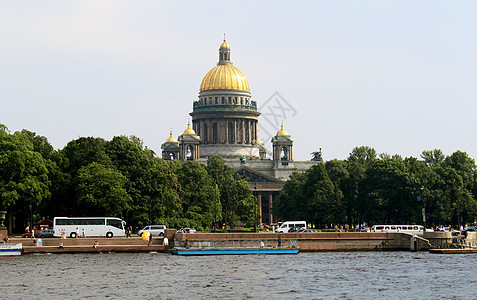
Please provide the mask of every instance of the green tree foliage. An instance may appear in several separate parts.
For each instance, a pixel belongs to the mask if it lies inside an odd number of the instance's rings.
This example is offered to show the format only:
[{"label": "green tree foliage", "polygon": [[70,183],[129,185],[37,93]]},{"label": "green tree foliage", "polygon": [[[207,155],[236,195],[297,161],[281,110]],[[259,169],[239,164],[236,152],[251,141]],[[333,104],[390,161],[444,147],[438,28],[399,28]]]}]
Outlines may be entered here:
[{"label": "green tree foliage", "polygon": [[189,227],[202,228],[212,227],[215,213],[220,218],[222,209],[221,208],[221,202],[216,200],[214,188],[214,181],[210,175],[208,174],[205,166],[196,162],[189,161],[177,165],[176,173],[182,190],[182,205],[184,210],[182,216],[184,218],[190,220],[188,224],[183,224]]},{"label": "green tree foliage", "polygon": [[29,223],[30,213],[40,206],[41,202],[50,196],[47,163],[40,153],[34,151],[34,146],[31,140],[31,136],[22,132],[17,132],[11,135],[5,126],[1,126],[0,133],[0,207],[10,212],[14,219],[12,221],[16,227],[21,228]]},{"label": "green tree foliage", "polygon": [[305,178],[305,174],[303,173],[294,172],[286,182],[284,186],[281,190],[277,198],[273,204],[273,214],[279,217],[284,220],[300,220],[304,218],[307,208],[303,205],[304,201],[303,194],[303,187]]},{"label": "green tree foliage", "polygon": [[[136,137],[116,136],[110,142],[101,138],[83,137],[71,141],[62,149],[55,151],[46,138],[28,130],[10,133],[5,125],[0,124],[0,209],[8,210],[10,228],[19,232],[28,224],[32,213],[35,220],[57,216],[104,215],[123,217],[131,226],[162,223],[170,227],[195,227],[200,229],[211,228],[214,219],[228,227],[245,224],[254,225],[257,207],[248,183],[219,157],[212,157],[207,162],[207,166],[194,162],[165,161],[159,158]],[[355,147],[346,160],[333,160],[315,165],[304,173],[294,173],[286,183],[273,205],[273,215],[284,220],[303,219],[318,226],[331,226],[335,224],[410,223],[422,223],[421,208],[426,207],[427,225],[447,224],[457,225],[475,221],[477,217],[477,178],[475,161],[464,152],[458,150],[447,157],[438,149],[423,152],[420,159],[411,157],[403,159],[399,155],[379,154],[370,146]],[[417,201],[418,195],[423,201]]]},{"label": "green tree foliage", "polygon": [[81,168],[78,172],[76,178],[76,194],[78,206],[77,216],[116,216],[121,217],[127,213],[130,208],[129,203],[132,199],[127,193],[125,187],[126,177],[114,168],[106,167],[98,163],[94,162]]},{"label": "green tree foliage", "polygon": [[233,168],[225,164],[224,159],[218,156],[215,156],[208,159],[207,164],[207,170],[212,179],[216,182],[218,189],[218,193],[222,210],[221,223],[228,227],[235,225],[247,224],[253,224],[254,222],[256,206],[252,191],[250,189],[246,181],[235,174]]}]

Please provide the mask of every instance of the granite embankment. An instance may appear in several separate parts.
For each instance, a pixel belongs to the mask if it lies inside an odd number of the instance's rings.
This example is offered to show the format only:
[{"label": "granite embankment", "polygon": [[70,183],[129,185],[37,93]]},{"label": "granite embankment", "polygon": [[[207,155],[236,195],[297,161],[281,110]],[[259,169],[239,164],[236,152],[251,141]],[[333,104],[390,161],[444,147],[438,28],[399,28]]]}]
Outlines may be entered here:
[{"label": "granite embankment", "polygon": [[[411,234],[405,233],[371,232],[331,232],[309,233],[176,233],[174,229],[169,229],[165,232],[171,246],[165,246],[163,237],[154,237],[152,245],[148,247],[148,242],[143,240],[139,237],[125,238],[102,238],[70,239],[48,238],[42,239],[42,246],[35,246],[32,239],[18,238],[9,239],[13,243],[23,243],[24,253],[77,253],[86,252],[90,253],[101,252],[165,252],[174,246],[186,246],[196,248],[225,247],[258,247],[263,240],[265,247],[276,247],[280,244],[286,247],[297,247],[302,251],[314,252],[325,251],[410,251],[414,245],[419,251],[426,250],[432,247],[436,248],[446,247],[453,242],[452,234],[443,232],[439,233],[426,233],[424,237],[415,237]],[[93,244],[97,241],[99,246],[93,249]],[[58,246],[63,242],[63,250]]]}]

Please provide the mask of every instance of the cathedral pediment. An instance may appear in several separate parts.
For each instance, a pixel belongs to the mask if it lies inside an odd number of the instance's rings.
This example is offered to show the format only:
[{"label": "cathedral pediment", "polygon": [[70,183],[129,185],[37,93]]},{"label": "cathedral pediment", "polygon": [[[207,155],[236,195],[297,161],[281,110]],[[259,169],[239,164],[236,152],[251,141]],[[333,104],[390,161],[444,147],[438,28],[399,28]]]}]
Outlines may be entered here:
[{"label": "cathedral pediment", "polygon": [[261,172],[245,166],[241,167],[234,172],[238,174],[239,174],[249,182],[264,183],[284,183],[283,181],[274,177],[268,175]]}]

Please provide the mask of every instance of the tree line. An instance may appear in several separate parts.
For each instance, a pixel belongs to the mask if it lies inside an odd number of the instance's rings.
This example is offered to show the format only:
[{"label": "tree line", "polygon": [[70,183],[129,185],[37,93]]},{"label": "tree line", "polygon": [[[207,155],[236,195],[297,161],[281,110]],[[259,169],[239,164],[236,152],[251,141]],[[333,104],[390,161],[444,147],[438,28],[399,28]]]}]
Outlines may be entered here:
[{"label": "tree line", "polygon": [[286,183],[273,205],[273,214],[284,220],[292,220],[303,219],[321,228],[342,224],[423,224],[422,208],[425,208],[426,224],[430,226],[441,225],[459,225],[476,221],[477,215],[477,201],[476,168],[475,161],[464,152],[458,151],[446,157],[440,149],[423,152],[420,160],[413,157],[403,159],[400,155],[377,154],[373,147],[355,147],[346,160],[332,160],[314,166],[303,173],[294,173]]},{"label": "tree line", "polygon": [[55,151],[46,138],[27,130],[11,133],[6,126],[0,124],[0,210],[6,210],[8,218],[7,222],[12,232],[20,232],[33,221],[60,216],[111,216],[123,218],[130,226],[139,227],[149,224],[164,224],[171,228],[192,227],[202,230],[213,227],[214,222],[221,225],[232,226],[240,224],[254,225],[255,200],[246,180],[241,177],[219,157],[209,158],[206,165],[191,161],[186,162],[168,161],[159,158],[136,137],[115,136],[109,142],[101,138],[83,137],[71,141],[62,149]]}]

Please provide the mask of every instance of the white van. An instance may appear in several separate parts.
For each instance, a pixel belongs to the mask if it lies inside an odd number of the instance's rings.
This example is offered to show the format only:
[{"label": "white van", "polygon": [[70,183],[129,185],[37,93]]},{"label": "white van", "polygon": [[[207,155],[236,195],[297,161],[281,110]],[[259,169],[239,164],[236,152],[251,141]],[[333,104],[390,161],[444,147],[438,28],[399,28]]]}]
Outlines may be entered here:
[{"label": "white van", "polygon": [[306,221],[287,221],[283,223],[282,223],[280,227],[277,230],[276,228],[276,232],[280,233],[284,233],[289,232],[290,229],[297,227],[301,227],[306,229],[307,227]]}]

